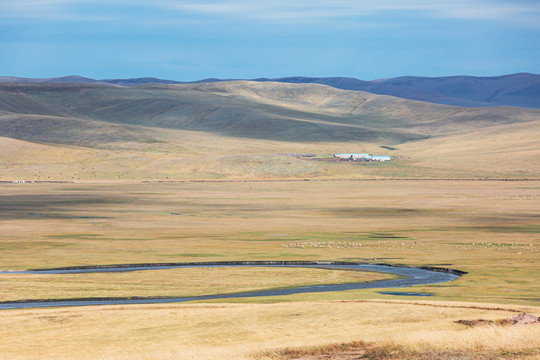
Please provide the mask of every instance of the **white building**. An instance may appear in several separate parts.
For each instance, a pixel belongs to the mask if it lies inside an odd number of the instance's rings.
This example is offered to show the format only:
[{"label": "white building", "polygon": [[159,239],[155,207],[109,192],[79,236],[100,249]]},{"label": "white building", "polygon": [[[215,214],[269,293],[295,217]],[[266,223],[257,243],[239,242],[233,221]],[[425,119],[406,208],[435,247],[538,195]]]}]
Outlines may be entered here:
[{"label": "white building", "polygon": [[372,155],[365,153],[337,153],[333,156],[341,160],[360,161],[362,160],[367,161],[377,161],[382,162],[391,160],[391,156],[384,156]]},{"label": "white building", "polygon": [[370,160],[383,162],[386,161],[390,161],[391,159],[391,157],[389,156],[382,156],[372,155]]}]

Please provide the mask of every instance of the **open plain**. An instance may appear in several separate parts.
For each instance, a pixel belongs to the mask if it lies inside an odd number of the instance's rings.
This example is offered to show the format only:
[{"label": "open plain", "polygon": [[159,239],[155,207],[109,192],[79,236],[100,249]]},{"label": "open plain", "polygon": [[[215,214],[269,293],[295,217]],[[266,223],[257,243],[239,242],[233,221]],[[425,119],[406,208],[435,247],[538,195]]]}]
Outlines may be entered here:
[{"label": "open plain", "polygon": [[[314,268],[232,268],[176,269],[111,273],[67,274],[17,273],[17,270],[99,265],[231,261],[341,261],[455,269],[466,273],[455,281],[400,289],[370,289],[200,301],[181,304],[122,305],[0,310],[0,359],[221,359],[493,359],[535,359],[540,357],[540,325],[515,325],[508,319],[522,312],[540,314],[540,163],[540,110],[509,107],[469,108],[428,103],[318,85],[238,81],[187,85],[148,84],[128,88],[90,84],[0,83],[0,271],[0,301],[198,296],[311,285],[355,283],[389,278],[388,274]],[[391,161],[336,161],[333,153],[354,152],[391,156]],[[384,292],[413,292],[432,296],[395,296]]]},{"label": "open plain", "polygon": [[[229,359],[278,358],[289,350],[362,340],[389,356],[406,358],[423,354],[451,358],[530,358],[539,356],[539,326],[490,325],[469,327],[455,321],[482,319],[500,321],[522,312],[539,313],[539,207],[540,181],[365,180],[361,181],[287,181],[134,183],[2,184],[0,197],[1,262],[5,270],[84,265],[241,260],[331,260],[445,267],[468,272],[454,282],[414,287],[410,291],[434,294],[432,298],[405,298],[379,294],[380,289],[248,299],[221,300],[205,304],[140,305],[3,311],[0,319],[1,337],[0,354],[9,359],[47,358],[54,359],[122,359]],[[88,297],[196,295],[285,286],[377,279],[364,273],[307,269],[242,269],[183,269],[99,275],[32,275],[0,274],[2,300]]]}]

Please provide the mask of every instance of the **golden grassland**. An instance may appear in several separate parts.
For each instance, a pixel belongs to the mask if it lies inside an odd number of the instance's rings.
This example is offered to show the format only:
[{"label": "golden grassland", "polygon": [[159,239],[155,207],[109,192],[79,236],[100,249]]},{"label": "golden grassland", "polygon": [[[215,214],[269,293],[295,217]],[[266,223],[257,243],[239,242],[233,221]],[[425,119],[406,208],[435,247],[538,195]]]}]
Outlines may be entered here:
[{"label": "golden grassland", "polygon": [[468,327],[454,322],[463,319],[480,319],[495,320],[508,318],[516,314],[515,310],[538,312],[538,307],[456,303],[421,301],[391,301],[370,300],[366,301],[309,301],[286,303],[254,304],[180,304],[90,307],[4,311],[0,319],[0,353],[7,359],[136,359],[215,359],[232,360],[273,358],[285,348],[303,348],[359,340],[386,346],[399,346],[406,351],[462,351],[469,355],[481,352],[505,354],[505,358],[534,359],[540,347],[540,326],[498,326]]},{"label": "golden grassland", "polygon": [[422,291],[433,292],[441,299],[489,302],[535,304],[540,290],[537,280],[540,276],[539,259],[539,182],[423,181],[377,181],[309,182],[286,182],[121,184],[116,183],[38,184],[3,184],[0,197],[1,269],[47,268],[65,266],[157,262],[250,260],[334,260],[451,267],[470,273],[456,282],[422,287]]},{"label": "golden grassland", "polygon": [[347,271],[299,268],[273,268],[258,267],[254,268],[192,268],[112,273],[60,274],[55,275],[35,274],[0,274],[0,301],[8,301],[30,299],[60,299],[102,297],[146,297],[151,296],[182,297],[232,293],[265,289],[316,285],[373,281],[393,278],[394,276],[386,274],[361,271]]},{"label": "golden grassland", "polygon": [[[429,139],[398,144],[391,142],[314,141],[292,142],[258,139],[236,138],[223,135],[174,129],[136,128],[116,129],[123,133],[132,133],[136,136],[150,136],[148,140],[112,141],[105,144],[95,143],[79,146],[17,140],[0,137],[2,156],[0,163],[0,181],[25,180],[68,180],[72,181],[85,180],[233,180],[300,179],[429,178],[533,178],[540,179],[540,167],[537,160],[540,156],[538,134],[540,127],[540,121],[530,121],[522,124],[498,125],[476,130],[466,134],[454,133]],[[393,161],[384,163],[368,163],[320,161],[331,158],[335,152],[362,152],[392,156]],[[302,154],[315,153],[320,160],[299,159],[287,154]],[[390,145],[396,149],[392,151],[379,146]],[[100,136],[93,133],[90,138]]]},{"label": "golden grassland", "polygon": [[519,124],[493,126],[470,133],[436,137],[424,141],[407,143],[400,146],[400,151],[410,157],[415,166],[422,168],[429,169],[436,175],[436,168],[440,171],[453,169],[457,169],[458,175],[465,167],[473,174],[486,173],[493,177],[519,176],[524,177],[538,177],[537,173],[540,168],[539,157],[540,159],[540,120]]},{"label": "golden grassland", "polygon": [[[505,358],[533,359],[539,356],[539,326],[491,326],[468,328],[454,322],[461,319],[504,319],[523,311],[539,314],[540,187],[540,181],[334,181],[135,183],[0,184],[0,269],[48,268],[61,266],[155,262],[250,260],[335,260],[449,267],[469,272],[451,283],[417,286],[406,290],[435,294],[429,301],[419,298],[403,300],[377,293],[382,289],[215,301],[198,304],[147,305],[15,310],[2,311],[0,319],[0,354],[7,359],[263,359],[280,354],[283,349],[313,347],[352,341],[365,341],[380,346],[399,347],[403,352],[462,351],[469,354],[479,351]],[[81,282],[76,276],[32,278],[1,275],[2,296],[14,298],[63,295],[126,293],[135,287],[148,296],[168,295],[180,282],[186,286],[181,290],[191,294],[213,289],[212,294],[232,288],[262,288],[279,286],[273,277],[290,278],[280,269],[228,273],[225,279],[210,275],[202,280],[186,269],[101,276],[96,274]],[[340,282],[358,274],[306,269],[286,285],[305,281]],[[139,275],[150,283],[139,284],[130,277]],[[73,286],[57,284],[69,278]],[[17,295],[9,294],[9,289],[17,290]]]}]

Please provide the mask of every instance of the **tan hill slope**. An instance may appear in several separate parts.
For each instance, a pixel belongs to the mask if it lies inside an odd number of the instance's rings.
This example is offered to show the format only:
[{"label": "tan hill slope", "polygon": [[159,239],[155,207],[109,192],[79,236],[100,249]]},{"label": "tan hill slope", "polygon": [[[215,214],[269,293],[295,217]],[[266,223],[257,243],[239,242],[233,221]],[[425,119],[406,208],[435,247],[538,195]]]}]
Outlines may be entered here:
[{"label": "tan hill slope", "polygon": [[[29,152],[19,153],[20,165],[0,166],[0,180],[18,175],[33,178],[46,178],[105,179],[113,178],[154,179],[179,178],[183,179],[250,178],[422,177],[536,176],[540,171],[533,161],[539,144],[533,140],[539,131],[540,110],[512,108],[465,108],[427,103],[371,94],[358,91],[346,91],[315,84],[259,83],[242,81],[199,84],[176,85],[156,84],[125,88],[85,84],[0,84],[0,137],[47,145],[34,153],[45,152],[68,160],[69,166]],[[290,154],[315,153],[321,156],[330,156],[335,152],[368,152],[404,158],[384,164],[350,164],[301,159]],[[5,158],[13,157],[13,144],[5,140],[0,143]],[[505,157],[519,151],[522,159],[511,166],[505,165]],[[521,167],[528,161],[533,162],[525,172]],[[382,149],[382,145],[393,147],[398,150]]]},{"label": "tan hill slope", "polygon": [[501,124],[538,120],[539,110],[507,107],[499,107],[495,109],[485,108],[468,108],[453,106],[440,105],[424,102],[407,100],[384,95],[375,95],[368,92],[339,90],[326,86],[315,84],[300,84],[237,82],[188,85],[184,85],[197,89],[238,98],[246,98],[257,102],[285,106],[302,111],[338,115],[342,123],[364,124],[371,127],[378,127],[389,126],[400,130],[413,129],[417,132],[423,132],[432,136],[454,132],[468,132],[472,129]]},{"label": "tan hill slope", "polygon": [[[338,115],[324,113],[314,108],[308,111],[241,98],[181,85],[143,88],[116,88],[84,85],[34,84],[17,86],[12,86],[5,95],[12,98],[15,94],[35,104],[43,104],[43,111],[33,108],[24,112],[122,124],[139,125],[160,128],[200,131],[237,137],[291,141],[345,141],[383,139],[394,143],[424,137],[408,131],[388,129],[369,125],[368,119],[363,119],[364,123]],[[4,110],[12,113],[22,113],[19,106],[15,107],[5,107]],[[24,139],[25,133],[4,132],[9,136]]]},{"label": "tan hill slope", "polygon": [[540,173],[540,120],[517,124],[495,126],[475,131],[471,133],[438,137],[419,142],[405,144],[399,148],[404,153],[411,154],[419,166],[446,171],[468,172],[473,177],[485,175],[493,177],[538,177]]}]

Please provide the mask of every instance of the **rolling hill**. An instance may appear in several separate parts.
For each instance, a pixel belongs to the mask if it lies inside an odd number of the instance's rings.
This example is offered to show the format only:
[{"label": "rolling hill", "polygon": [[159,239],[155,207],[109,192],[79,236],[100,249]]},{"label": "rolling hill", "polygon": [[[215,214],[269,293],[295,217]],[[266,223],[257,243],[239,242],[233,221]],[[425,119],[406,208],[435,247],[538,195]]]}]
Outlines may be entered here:
[{"label": "rolling hill", "polygon": [[[87,83],[0,83],[0,148],[4,160],[0,165],[0,179],[12,179],[17,176],[29,179],[220,179],[273,178],[447,177],[534,177],[539,175],[538,143],[533,140],[539,132],[540,110],[505,107],[471,108],[433,104],[357,91],[348,91],[318,84],[295,84],[272,82],[233,81],[190,84],[149,84],[127,87]],[[297,153],[313,153],[329,158],[334,152],[369,152],[403,159],[386,164],[347,164],[298,158]],[[513,147],[519,145],[519,159],[512,159]],[[505,163],[505,157],[511,159],[512,167]],[[466,152],[474,149],[473,155]]]},{"label": "rolling hill", "polygon": [[258,79],[262,81],[273,81],[291,83],[317,83],[347,90],[359,90],[384,95],[389,95],[397,97],[441,104],[472,107],[505,106],[510,106],[530,108],[540,108],[540,75],[525,73],[518,73],[509,75],[490,77],[459,76],[437,77],[424,77],[408,76],[370,81],[364,81],[352,78],[333,77],[329,78],[292,77],[272,79]]},{"label": "rolling hill", "polygon": [[[345,90],[357,90],[382,95],[389,95],[402,98],[456,106],[477,107],[508,106],[530,108],[540,108],[540,75],[527,73],[517,73],[508,75],[488,77],[462,76],[432,77],[405,76],[396,78],[367,81],[345,77],[304,77],[300,76],[277,78],[260,78],[251,80],[258,82],[274,82],[304,84],[319,84]],[[111,79],[97,80],[74,75],[64,77],[40,79],[9,77],[0,77],[0,82],[47,83],[66,83],[97,84],[115,86],[135,86],[154,83],[165,84],[185,84],[210,83],[228,81],[214,78],[210,78],[191,82],[185,82],[161,79],[150,77],[126,79]]]}]

